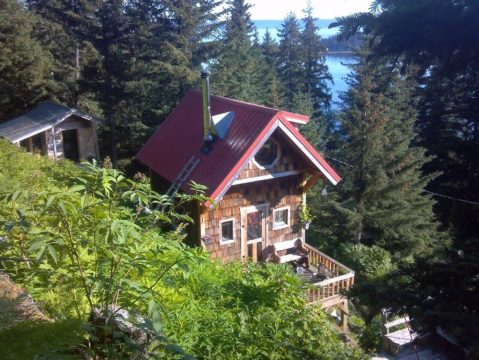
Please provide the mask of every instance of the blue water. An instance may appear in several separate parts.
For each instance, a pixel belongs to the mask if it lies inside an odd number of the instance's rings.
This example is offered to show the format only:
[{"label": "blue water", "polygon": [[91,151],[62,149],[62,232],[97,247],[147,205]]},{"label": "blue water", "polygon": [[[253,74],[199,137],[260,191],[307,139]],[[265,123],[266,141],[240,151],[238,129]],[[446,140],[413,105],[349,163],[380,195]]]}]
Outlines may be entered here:
[{"label": "blue water", "polygon": [[[351,69],[346,65],[354,63],[354,59],[351,55],[345,54],[328,54],[326,57],[326,63],[333,78],[333,84],[329,84],[332,95],[332,105],[333,109],[337,109],[340,101],[339,94],[347,90],[346,78]],[[267,28],[275,40],[279,40],[277,35],[278,31],[281,27],[282,20],[255,20],[254,22],[259,34],[259,39],[262,40]],[[335,20],[321,20],[317,20],[317,24],[320,36],[325,38],[335,35],[337,32],[337,28],[331,29],[327,28],[330,23]]]},{"label": "blue water", "polygon": [[333,78],[334,84],[329,84],[331,90],[332,96],[332,105],[333,109],[339,108],[340,100],[339,96],[341,92],[345,92],[348,87],[346,80],[347,76],[351,70],[348,66],[348,64],[352,64],[356,61],[352,55],[342,54],[328,54],[326,57],[326,64]]}]

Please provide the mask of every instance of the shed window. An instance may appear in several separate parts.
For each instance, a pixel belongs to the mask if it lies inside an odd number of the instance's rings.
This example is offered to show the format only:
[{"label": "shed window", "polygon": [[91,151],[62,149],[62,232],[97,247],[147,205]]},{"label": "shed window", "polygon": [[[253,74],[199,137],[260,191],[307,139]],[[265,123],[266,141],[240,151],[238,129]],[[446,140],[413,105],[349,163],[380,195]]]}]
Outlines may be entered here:
[{"label": "shed window", "polygon": [[289,227],[290,223],[290,208],[288,207],[283,207],[285,208],[274,209],[273,212],[273,230]]},{"label": "shed window", "polygon": [[226,219],[228,220],[224,220],[220,221],[220,240],[221,244],[225,244],[234,242],[235,241],[234,236],[234,219]]}]

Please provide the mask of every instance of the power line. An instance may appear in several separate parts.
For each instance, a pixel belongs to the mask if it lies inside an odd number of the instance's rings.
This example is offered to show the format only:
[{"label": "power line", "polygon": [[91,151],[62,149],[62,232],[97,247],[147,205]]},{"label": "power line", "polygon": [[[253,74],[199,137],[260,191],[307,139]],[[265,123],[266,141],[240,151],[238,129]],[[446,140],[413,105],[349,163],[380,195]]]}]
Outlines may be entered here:
[{"label": "power line", "polygon": [[475,205],[479,205],[479,202],[476,202],[458,198],[453,197],[441,194],[423,189],[423,193],[424,192],[437,196],[448,199],[466,203]]},{"label": "power line", "polygon": [[350,166],[348,167],[354,168],[354,166],[343,161],[337,159],[333,157],[327,155],[323,153],[323,157],[324,156],[334,161],[343,165]]},{"label": "power line", "polygon": [[[450,196],[430,191],[423,189],[422,191],[436,196],[448,199],[465,203],[475,205],[479,205],[479,202],[476,202]],[[323,157],[324,156],[340,164],[348,166],[352,168],[355,168],[355,166],[343,161],[330,156],[323,153]]]}]

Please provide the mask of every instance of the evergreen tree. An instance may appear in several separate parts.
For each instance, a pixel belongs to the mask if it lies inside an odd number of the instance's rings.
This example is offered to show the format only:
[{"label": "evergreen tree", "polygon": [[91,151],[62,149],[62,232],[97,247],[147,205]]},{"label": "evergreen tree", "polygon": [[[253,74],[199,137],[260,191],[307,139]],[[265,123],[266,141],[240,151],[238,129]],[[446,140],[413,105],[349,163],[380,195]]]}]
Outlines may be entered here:
[{"label": "evergreen tree", "polygon": [[416,116],[411,95],[411,84],[409,79],[399,76],[397,69],[386,63],[366,60],[367,54],[360,55],[359,63],[354,66],[354,74],[350,80],[350,88],[344,97],[344,104],[339,121],[343,139],[340,158],[352,166],[345,167],[342,173],[345,180],[339,191],[339,202],[335,208],[344,226],[337,229],[345,229],[337,235],[341,238],[368,245],[379,245],[392,253],[393,257],[399,259],[432,249],[438,235],[432,209],[432,202],[430,198],[421,193],[431,177],[422,177],[421,169],[428,159],[424,154],[425,150],[414,145],[415,136],[414,125]]},{"label": "evergreen tree", "polygon": [[145,141],[166,117],[185,93],[198,82],[201,65],[214,55],[216,41],[204,41],[215,32],[218,26],[216,11],[217,1],[206,0],[195,3],[188,1],[137,1],[128,7],[128,15],[132,25],[137,30],[131,40],[130,51],[135,60],[132,65],[132,77],[126,84],[129,95],[122,112],[123,118],[123,147],[129,151],[124,153],[126,157],[139,150]]},{"label": "evergreen tree", "polygon": [[60,25],[65,32],[71,36],[75,44],[80,44],[83,49],[91,49],[92,55],[82,59],[79,80],[80,92],[94,95],[99,104],[105,125],[100,135],[104,139],[103,144],[110,144],[104,150],[104,154],[110,154],[115,165],[120,158],[131,157],[187,90],[199,77],[199,67],[211,51],[211,44],[203,44],[203,40],[211,35],[217,25],[215,10],[219,1],[211,0],[203,0],[198,2],[157,0],[153,1],[139,0],[126,2],[120,0],[73,2],[65,0],[29,0],[30,6],[52,23]]},{"label": "evergreen tree", "polygon": [[392,280],[397,285],[380,294],[371,293],[368,302],[383,300],[383,304],[407,311],[425,327],[434,332],[438,324],[449,333],[455,335],[464,346],[472,348],[471,358],[477,357],[479,346],[477,340],[477,307],[479,270],[477,264],[479,249],[479,207],[473,203],[461,201],[456,198],[479,203],[479,176],[477,158],[479,151],[479,126],[477,86],[479,75],[479,40],[477,28],[479,21],[479,1],[441,1],[427,0],[421,1],[377,0],[371,13],[356,14],[340,20],[343,36],[349,36],[361,29],[377,39],[373,48],[373,57],[391,57],[397,59],[400,64],[418,66],[422,74],[418,91],[419,117],[417,127],[420,134],[419,141],[434,158],[425,168],[428,173],[442,172],[431,184],[431,190],[447,196],[437,196],[439,216],[444,226],[452,226],[454,238],[453,248],[446,252],[441,259],[421,258],[414,264],[401,267],[397,275]]},{"label": "evergreen tree", "polygon": [[[420,79],[423,85],[419,89],[419,107],[420,111],[417,127],[419,131],[421,144],[435,157],[424,169],[429,173],[439,172],[441,173],[427,188],[433,192],[471,201],[479,202],[479,136],[479,98],[477,94],[477,84],[479,84],[479,68],[468,67],[458,74],[452,75],[445,75],[447,69],[440,65],[436,65],[425,75]],[[479,238],[479,206],[465,202],[457,201],[441,197],[436,208],[443,223],[448,226],[453,225],[454,232],[458,242],[466,241],[472,238]]]},{"label": "evergreen tree", "polygon": [[283,106],[282,91],[281,83],[278,76],[277,67],[279,56],[279,48],[277,42],[272,37],[268,29],[267,29],[260,47],[261,55],[264,60],[265,66],[265,70],[262,81],[262,86],[266,92],[264,102],[265,106],[270,106],[275,108],[279,108]]},{"label": "evergreen tree", "polygon": [[53,86],[51,75],[53,68],[53,60],[51,54],[43,48],[32,32],[39,20],[15,0],[0,1],[0,120],[7,119],[34,106],[41,100],[47,98],[50,90]]},{"label": "evergreen tree", "polygon": [[261,44],[261,51],[266,63],[270,67],[276,67],[279,55],[279,49],[278,44],[271,35],[270,31],[267,28]]},{"label": "evergreen tree", "polygon": [[216,94],[220,95],[257,103],[264,103],[264,94],[258,89],[265,67],[258,47],[253,46],[251,38],[254,33],[254,25],[250,18],[249,8],[252,7],[243,0],[233,0],[228,3],[227,17],[222,38],[223,45],[221,46],[219,55],[212,69],[213,77],[213,88]]},{"label": "evergreen tree", "polygon": [[[348,37],[361,29],[379,40],[374,43],[373,57],[388,56],[400,59],[401,64],[418,66],[423,74],[418,94],[421,98],[418,124],[421,143],[435,159],[426,167],[429,173],[439,172],[443,173],[431,183],[431,190],[447,196],[479,202],[479,175],[476,155],[479,151],[479,98],[477,94],[477,86],[479,70],[479,38],[478,34],[479,14],[479,2],[470,0],[462,1],[447,0],[443,1],[426,0],[418,2],[394,0],[377,0],[373,12],[356,14],[339,20],[343,37]],[[436,197],[439,204],[437,209],[445,226],[453,225],[457,242],[479,237],[479,207],[463,202],[452,201],[445,197]]]},{"label": "evergreen tree", "polygon": [[325,62],[325,56],[326,48],[322,45],[316,24],[316,19],[312,16],[313,9],[310,2],[305,10],[305,16],[303,19],[303,30],[301,34],[301,42],[304,54],[304,73],[302,79],[305,93],[309,94],[311,98],[315,114],[318,115],[330,107],[331,97],[327,82],[332,81],[332,77]]},{"label": "evergreen tree", "polygon": [[85,90],[80,89],[82,68],[92,58],[97,57],[97,53],[88,43],[82,42],[76,33],[80,23],[78,19],[87,15],[79,2],[67,2],[59,0],[27,0],[30,9],[38,14],[40,19],[34,30],[35,36],[41,43],[44,49],[48,50],[53,56],[53,78],[55,82],[55,90],[49,94],[68,106],[80,107],[98,115],[97,106],[95,102],[90,101],[91,95]]},{"label": "evergreen tree", "polygon": [[280,39],[279,44],[280,57],[278,63],[278,72],[279,78],[283,86],[284,94],[284,104],[287,109],[294,111],[295,99],[303,90],[302,80],[304,75],[304,63],[303,50],[301,44],[301,34],[298,20],[294,14],[289,13],[282,24],[278,34]]}]

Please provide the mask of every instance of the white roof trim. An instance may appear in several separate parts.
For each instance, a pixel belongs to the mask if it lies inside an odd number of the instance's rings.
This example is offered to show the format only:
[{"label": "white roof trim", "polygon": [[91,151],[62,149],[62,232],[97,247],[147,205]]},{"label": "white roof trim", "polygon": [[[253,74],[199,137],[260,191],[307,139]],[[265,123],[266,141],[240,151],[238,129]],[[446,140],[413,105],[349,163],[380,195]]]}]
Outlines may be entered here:
[{"label": "white roof trim", "polygon": [[338,181],[335,180],[331,175],[323,166],[294,135],[286,126],[280,122],[279,127],[293,142],[308,158],[323,174],[333,185],[337,185]]},{"label": "white roof trim", "polygon": [[294,123],[307,124],[307,121],[301,120],[300,119],[286,116],[285,115],[285,119],[290,122]]},{"label": "white roof trim", "polygon": [[246,159],[244,163],[232,178],[230,181],[223,189],[213,201],[215,202],[222,198],[224,195],[230,188],[237,179],[238,178],[240,174],[259,150],[270,137],[277,128],[280,121],[281,120],[276,120],[265,136],[261,140],[256,147],[252,152],[250,156]]},{"label": "white roof trim", "polygon": [[264,175],[255,177],[237,180],[236,180],[231,184],[234,185],[239,185],[243,184],[248,183],[265,180],[279,178],[295,175],[301,174],[303,171],[299,170],[294,170],[290,171],[271,174]]},{"label": "white roof trim", "polygon": [[248,164],[255,155],[264,144],[271,136],[275,130],[279,127],[292,141],[298,148],[334,186],[339,182],[335,180],[332,176],[323,166],[308,150],[296,137],[281,121],[280,119],[277,119],[267,133],[252,152],[241,167],[226,186],[223,189],[213,201],[216,202],[223,197],[225,193],[229,190],[232,185],[234,185],[241,172]]}]

